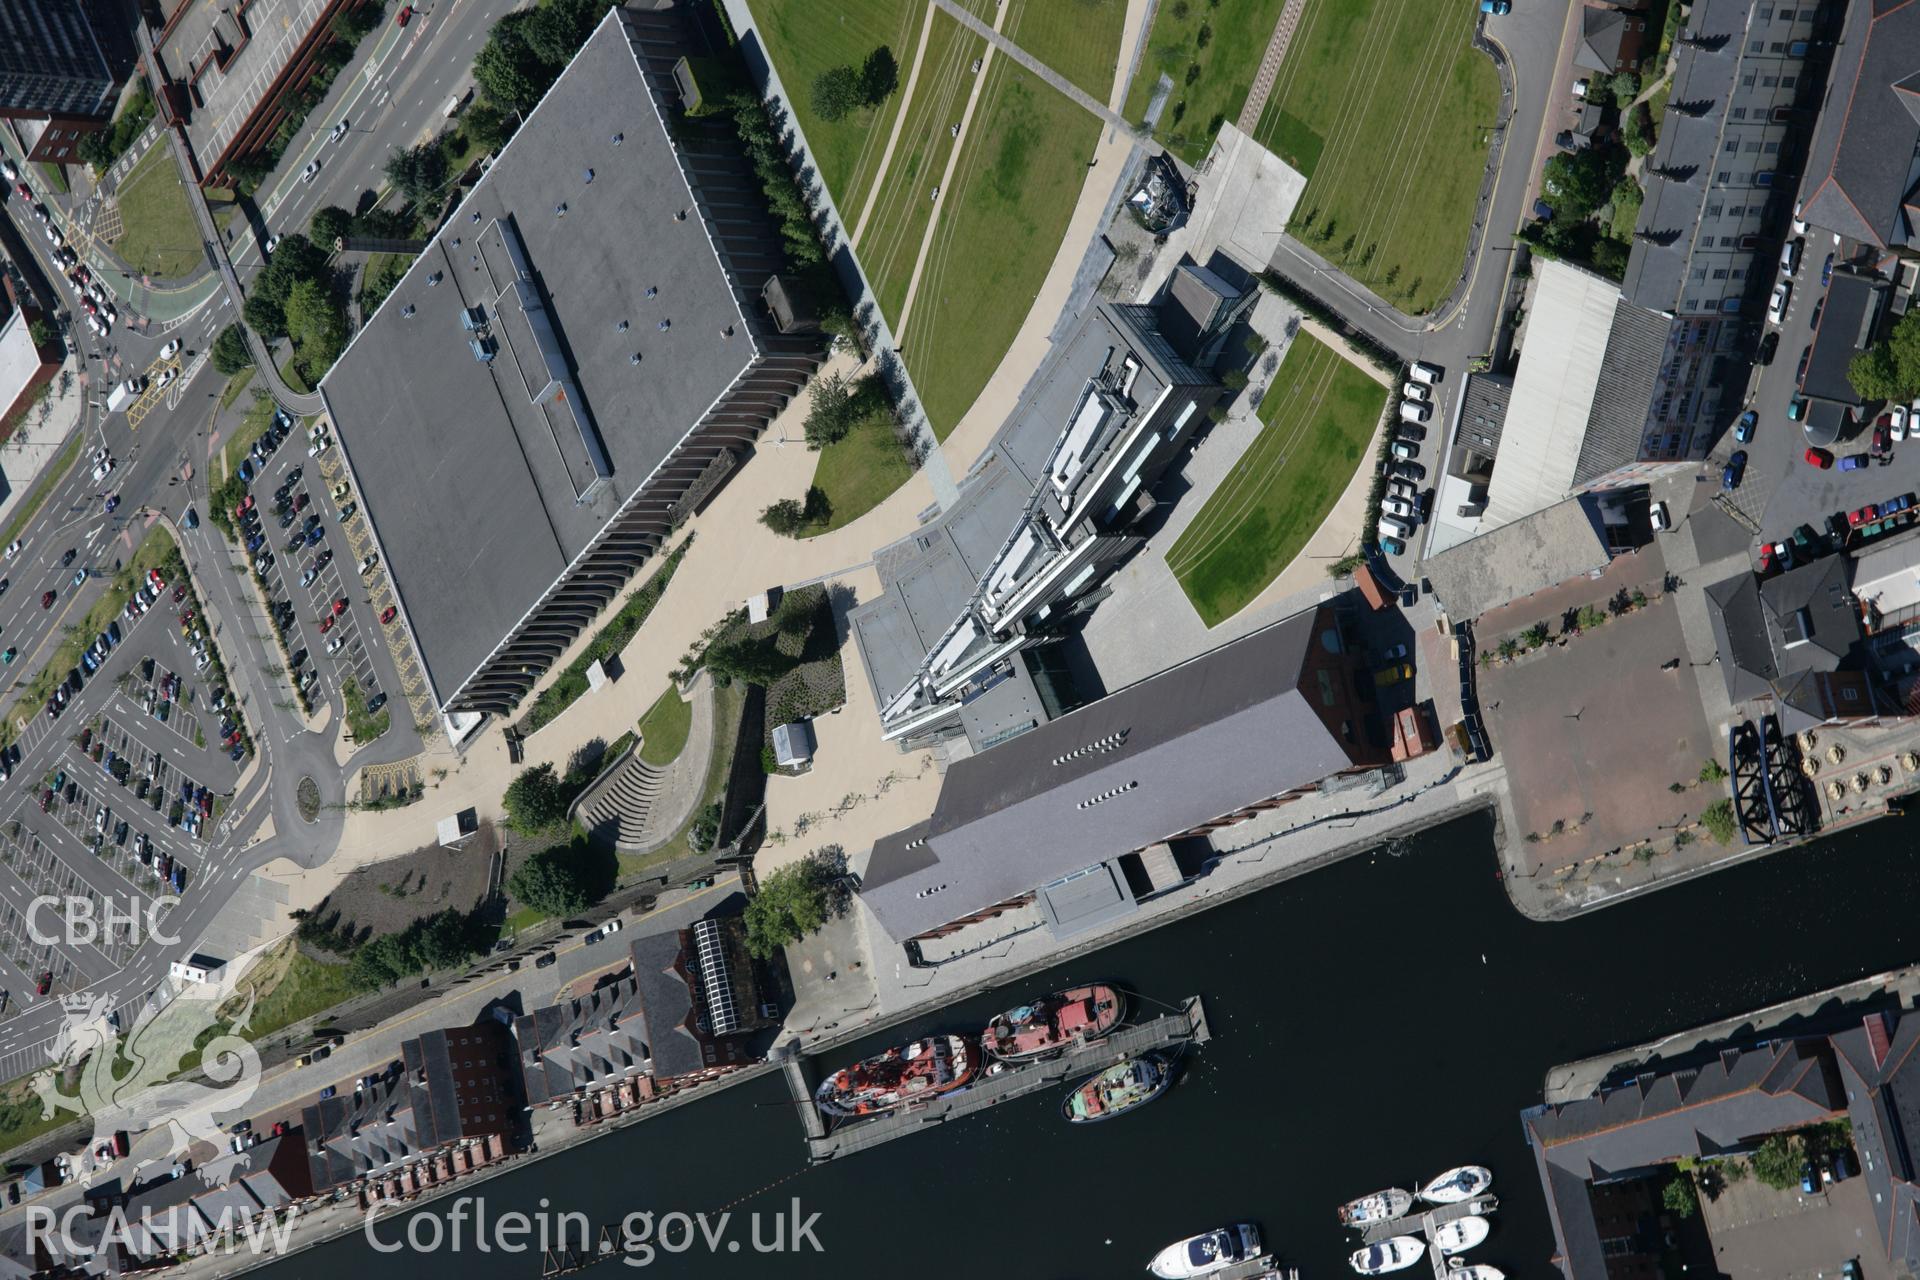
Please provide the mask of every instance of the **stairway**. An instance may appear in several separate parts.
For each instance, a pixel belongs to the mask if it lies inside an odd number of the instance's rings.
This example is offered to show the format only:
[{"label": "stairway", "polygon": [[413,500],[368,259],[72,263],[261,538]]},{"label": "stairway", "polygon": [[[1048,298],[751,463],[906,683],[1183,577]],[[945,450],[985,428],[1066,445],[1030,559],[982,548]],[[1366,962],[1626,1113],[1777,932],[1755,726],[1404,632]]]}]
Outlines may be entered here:
[{"label": "stairway", "polygon": [[578,812],[579,819],[594,835],[610,840],[617,848],[637,845],[657,834],[653,829],[654,802],[659,797],[667,771],[642,761],[636,753],[596,784],[590,794],[583,799]]}]

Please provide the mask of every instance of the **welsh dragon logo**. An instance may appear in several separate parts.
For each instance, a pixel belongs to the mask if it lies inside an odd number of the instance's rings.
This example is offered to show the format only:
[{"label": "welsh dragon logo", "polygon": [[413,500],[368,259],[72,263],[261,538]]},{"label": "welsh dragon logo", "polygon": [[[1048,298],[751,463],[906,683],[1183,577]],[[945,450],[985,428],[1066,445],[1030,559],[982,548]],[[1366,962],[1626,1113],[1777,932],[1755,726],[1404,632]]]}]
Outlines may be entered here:
[{"label": "welsh dragon logo", "polygon": [[[171,1001],[148,1000],[123,1037],[109,1022],[109,998],[79,994],[65,998],[66,1019],[50,1049],[51,1067],[35,1076],[34,1087],[49,1119],[63,1112],[94,1117],[93,1148],[110,1140],[119,1129],[134,1135],[163,1127],[169,1135],[168,1152],[153,1159],[180,1162],[195,1141],[208,1142],[219,1152],[226,1140],[221,1120],[241,1115],[257,1090],[262,1067],[256,1050],[245,1037],[258,995],[253,984],[241,982],[259,953],[258,947],[225,966],[217,978],[204,983],[184,983]],[[251,1164],[245,1157],[214,1161],[200,1172],[204,1181],[225,1183],[238,1166]],[[200,1070],[214,1085],[174,1077],[196,1045],[200,1044]],[[66,1092],[61,1081],[68,1072],[77,1072],[78,1092]]]}]

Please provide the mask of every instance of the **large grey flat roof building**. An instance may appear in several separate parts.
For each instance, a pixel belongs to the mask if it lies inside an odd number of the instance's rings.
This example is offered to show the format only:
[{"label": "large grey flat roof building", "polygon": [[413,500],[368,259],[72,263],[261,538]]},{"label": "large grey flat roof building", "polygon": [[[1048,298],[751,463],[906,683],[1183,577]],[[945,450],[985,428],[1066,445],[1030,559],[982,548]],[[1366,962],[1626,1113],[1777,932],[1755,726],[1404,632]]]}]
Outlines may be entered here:
[{"label": "large grey flat roof building", "polygon": [[778,261],[757,188],[714,127],[670,117],[673,16],[613,10],[320,386],[434,692],[444,708],[507,710],[680,519],[727,474],[757,432],[818,363],[818,339],[780,335],[757,299]]}]

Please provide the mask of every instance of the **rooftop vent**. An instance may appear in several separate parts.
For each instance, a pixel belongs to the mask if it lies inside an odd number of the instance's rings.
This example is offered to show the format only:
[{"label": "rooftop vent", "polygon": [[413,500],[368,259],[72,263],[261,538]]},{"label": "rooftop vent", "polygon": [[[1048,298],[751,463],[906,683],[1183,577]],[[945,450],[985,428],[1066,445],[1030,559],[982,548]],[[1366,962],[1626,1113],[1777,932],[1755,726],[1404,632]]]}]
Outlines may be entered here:
[{"label": "rooftop vent", "polygon": [[1136,780],[1108,790],[1078,803],[1077,809],[1085,810],[1136,789],[1139,784]]},{"label": "rooftop vent", "polygon": [[949,887],[946,883],[935,886],[931,886],[918,891],[915,895],[916,898],[923,899],[939,892],[943,891]]},{"label": "rooftop vent", "polygon": [[1054,758],[1051,764],[1058,766],[1096,752],[1108,752],[1123,746],[1130,732],[1130,727],[1109,734]]}]

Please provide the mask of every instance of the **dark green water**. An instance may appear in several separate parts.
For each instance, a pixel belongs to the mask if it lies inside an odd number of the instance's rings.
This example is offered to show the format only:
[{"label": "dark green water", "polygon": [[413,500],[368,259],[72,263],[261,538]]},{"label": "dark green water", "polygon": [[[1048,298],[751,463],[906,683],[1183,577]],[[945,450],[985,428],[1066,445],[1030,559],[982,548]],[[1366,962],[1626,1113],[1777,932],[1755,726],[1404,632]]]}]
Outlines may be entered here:
[{"label": "dark green water", "polygon": [[[1339,1280],[1351,1242],[1332,1217],[1338,1202],[1387,1184],[1410,1186],[1457,1163],[1489,1164],[1503,1205],[1490,1241],[1471,1255],[1517,1279],[1551,1276],[1551,1238],[1517,1112],[1537,1101],[1547,1067],[1920,959],[1920,864],[1913,859],[1914,820],[1892,820],[1561,924],[1532,924],[1512,910],[1494,873],[1488,820],[1461,820],[1407,843],[1400,856],[1371,853],[1109,949],[1090,959],[881,1038],[888,1043],[936,1026],[972,1029],[1014,997],[1096,977],[1170,1000],[1198,990],[1207,998],[1214,1042],[1188,1057],[1177,1088],[1145,1111],[1109,1124],[1071,1128],[1058,1119],[1058,1096],[1044,1094],[817,1169],[805,1169],[800,1131],[778,1076],[734,1089],[474,1188],[491,1222],[510,1210],[583,1211],[596,1230],[633,1212],[732,1212],[727,1246],[657,1256],[637,1274],[709,1277],[887,1277],[926,1271],[1014,1280],[1137,1275],[1162,1243],[1235,1218],[1253,1219],[1304,1280]],[[477,1252],[469,1226],[462,1251],[376,1253],[359,1235],[276,1264],[276,1275],[389,1280],[423,1275],[535,1280],[541,1255]],[[824,1251],[755,1253],[746,1215],[785,1213],[797,1197]],[[410,1214],[379,1226],[383,1241],[403,1239]],[[610,1280],[625,1268],[616,1260],[590,1272]],[[418,1211],[446,1220],[445,1201]]]}]

